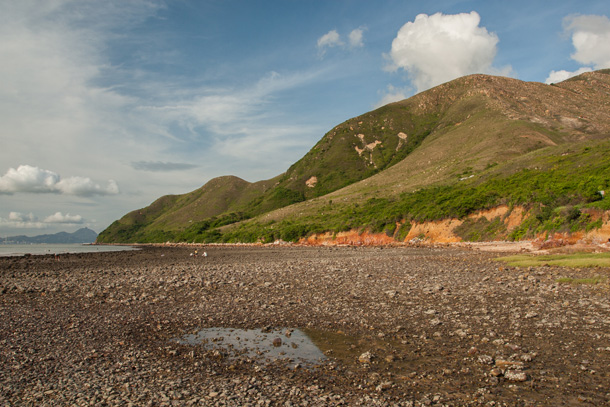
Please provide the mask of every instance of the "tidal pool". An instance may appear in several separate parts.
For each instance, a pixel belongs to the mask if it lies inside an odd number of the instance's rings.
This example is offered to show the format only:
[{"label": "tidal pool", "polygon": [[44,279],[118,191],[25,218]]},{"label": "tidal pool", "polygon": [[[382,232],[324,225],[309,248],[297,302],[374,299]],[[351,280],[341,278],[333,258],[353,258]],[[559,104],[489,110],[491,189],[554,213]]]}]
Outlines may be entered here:
[{"label": "tidal pool", "polygon": [[322,363],[326,358],[324,354],[302,330],[285,328],[272,330],[254,329],[248,330],[229,328],[205,328],[195,334],[189,334],[173,340],[181,344],[188,345],[202,345],[208,349],[215,349],[227,351],[230,357],[245,356],[255,359],[284,360],[309,366]]}]

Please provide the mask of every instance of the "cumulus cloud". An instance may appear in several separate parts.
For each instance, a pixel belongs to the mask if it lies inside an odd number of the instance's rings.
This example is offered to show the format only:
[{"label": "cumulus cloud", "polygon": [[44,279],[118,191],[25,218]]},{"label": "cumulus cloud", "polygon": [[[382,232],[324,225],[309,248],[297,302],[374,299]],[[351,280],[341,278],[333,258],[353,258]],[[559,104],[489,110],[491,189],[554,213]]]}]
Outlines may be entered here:
[{"label": "cumulus cloud", "polygon": [[0,194],[29,193],[52,193],[81,196],[106,195],[113,195],[119,193],[118,184],[113,180],[109,180],[106,186],[101,186],[93,181],[89,178],[76,176],[62,179],[59,174],[51,171],[28,165],[21,165],[16,168],[9,168],[6,174],[0,177]]},{"label": "cumulus cloud", "polygon": [[10,168],[4,176],[0,177],[0,193],[11,194],[17,192],[32,192],[36,193],[43,192],[54,192],[55,185],[60,181],[59,175],[53,172],[27,165],[21,165],[16,169]]},{"label": "cumulus cloud", "polygon": [[93,182],[90,178],[77,176],[60,180],[56,185],[57,192],[69,195],[83,196],[104,195],[115,195],[119,193],[119,189],[115,180],[108,180],[106,186],[102,186]]},{"label": "cumulus cloud", "polygon": [[55,214],[49,216],[44,219],[44,223],[70,224],[82,224],[84,221],[81,215],[71,215],[67,212],[65,215],[60,212],[56,212]]},{"label": "cumulus cloud", "polygon": [[320,55],[324,55],[328,48],[338,47],[351,49],[364,47],[364,43],[363,41],[365,28],[361,27],[353,30],[347,35],[347,45],[337,31],[338,30],[332,30],[320,37],[317,42],[317,45]]},{"label": "cumulus cloud", "polygon": [[333,47],[345,45],[341,39],[340,36],[336,30],[332,30],[320,37],[317,42],[318,49],[323,49],[329,47]]},{"label": "cumulus cloud", "polygon": [[34,222],[38,221],[37,217],[31,213],[27,214],[23,214],[18,212],[11,212],[10,211],[8,220],[14,222]]},{"label": "cumulus cloud", "polygon": [[132,167],[137,170],[157,172],[161,172],[180,171],[192,169],[199,167],[193,164],[183,163],[164,162],[158,161],[154,162],[152,161],[138,161],[136,162],[132,162]]},{"label": "cumulus cloud", "polygon": [[495,33],[489,33],[486,28],[479,26],[480,20],[479,13],[473,12],[454,15],[447,15],[439,13],[430,16],[425,14],[418,15],[413,22],[407,22],[399,31],[392,43],[391,50],[388,57],[392,63],[387,68],[392,71],[403,69],[407,72],[419,92],[440,84],[462,76],[474,73],[492,73],[509,72],[509,67],[499,70],[491,67],[497,51],[498,38]]},{"label": "cumulus cloud", "polygon": [[590,15],[568,16],[564,21],[565,30],[572,33],[572,42],[575,49],[575,53],[571,55],[572,59],[585,65],[593,65],[594,69],[610,68],[610,21],[606,16]]},{"label": "cumulus cloud", "polygon": [[0,217],[0,226],[6,227],[10,227],[18,229],[42,229],[47,228],[51,225],[61,224],[64,225],[76,225],[83,224],[85,221],[82,216],[78,215],[63,214],[60,212],[56,212],[55,214],[48,216],[42,221],[32,213],[26,214],[14,211],[9,213],[8,219]]},{"label": "cumulus cloud", "polygon": [[358,28],[351,31],[348,37],[349,39],[349,43],[350,47],[361,47],[364,45],[363,42],[363,33],[364,29],[362,28]]},{"label": "cumulus cloud", "polygon": [[590,72],[593,70],[588,67],[584,67],[572,72],[564,70],[556,71],[552,71],[546,79],[545,82],[547,84],[557,83],[568,79],[586,72]]},{"label": "cumulus cloud", "polygon": [[7,219],[0,217],[0,226],[17,228],[18,229],[30,228],[39,229],[46,227],[45,223],[39,221],[37,217],[33,213],[25,214],[18,212],[10,212]]},{"label": "cumulus cloud", "polygon": [[610,20],[607,16],[591,15],[578,15],[576,16],[569,16],[564,19],[564,31],[568,34],[570,34],[575,51],[571,56],[573,60],[588,66],[584,66],[575,71],[560,70],[551,72],[545,81],[547,84],[560,82],[574,76],[597,69],[610,68]]}]

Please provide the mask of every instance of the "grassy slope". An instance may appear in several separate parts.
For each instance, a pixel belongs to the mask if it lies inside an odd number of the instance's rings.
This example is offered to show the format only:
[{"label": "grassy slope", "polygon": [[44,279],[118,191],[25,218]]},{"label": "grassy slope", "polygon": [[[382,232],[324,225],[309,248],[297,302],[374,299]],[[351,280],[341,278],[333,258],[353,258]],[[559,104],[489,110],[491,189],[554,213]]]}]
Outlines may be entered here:
[{"label": "grassy slope", "polygon": [[[554,155],[553,144],[561,145],[600,139],[610,136],[610,119],[607,114],[610,98],[605,96],[606,105],[594,106],[596,98],[590,96],[590,101],[584,101],[579,98],[571,99],[573,91],[537,83],[524,83],[516,80],[475,75],[448,83],[399,104],[416,100],[423,108],[436,103],[434,93],[448,94],[446,87],[454,89],[462,86],[465,90],[452,97],[450,106],[440,118],[438,126],[424,141],[420,147],[399,163],[374,176],[327,195],[323,198],[302,203],[270,213],[264,217],[276,221],[297,216],[314,216],[330,199],[335,204],[352,205],[374,197],[387,197],[394,198],[417,189],[459,183],[459,179],[473,175],[478,179],[484,169],[502,162],[502,173],[493,172],[495,177],[510,175],[519,169],[529,166],[527,162],[538,155],[525,155],[529,152],[542,149],[542,154]],[[578,117],[578,103],[583,103],[584,108],[600,126],[595,129],[578,129],[564,126],[561,117]],[[607,87],[610,82],[610,76],[603,75]],[[522,106],[524,98],[528,98],[526,109]]]},{"label": "grassy slope", "polygon": [[[179,239],[179,230],[188,229],[190,220],[196,223],[198,232],[191,231],[181,237],[189,239],[207,233],[211,223],[205,220],[214,217],[217,226],[264,214],[249,223],[252,230],[242,236],[233,230],[233,239],[253,240],[269,221],[293,225],[290,235],[301,234],[325,228],[331,230],[349,226],[367,226],[366,215],[355,213],[352,217],[365,217],[338,226],[320,218],[320,213],[339,215],[372,198],[409,201],[405,196],[420,188],[470,184],[492,176],[502,178],[529,165],[529,152],[540,150],[544,154],[556,154],[553,146],[602,139],[610,134],[608,114],[610,79],[606,72],[598,71],[555,86],[517,81],[512,79],[477,75],[461,78],[412,97],[349,120],[327,133],[314,148],[285,173],[272,180],[251,184],[233,177],[222,177],[189,194],[161,198],[149,207],[129,214],[103,232],[100,241],[150,240]],[[314,188],[307,187],[305,182],[314,175],[318,181]],[[380,141],[369,151],[364,145]],[[402,132],[408,136],[406,142],[397,135]],[[458,180],[474,175],[465,183]],[[390,222],[381,218],[377,223]],[[240,211],[240,216],[228,215]],[[289,205],[308,198],[305,202]]]},{"label": "grassy slope", "polygon": [[[289,168],[281,181],[286,187],[303,192],[306,198],[321,196],[380,172],[402,160],[420,145],[438,123],[438,113],[435,109],[428,112],[415,112],[411,103],[402,105],[386,106],[361,116],[349,120],[339,125],[326,134],[303,158]],[[306,181],[312,177],[317,177],[317,184],[313,187],[306,187]]]},{"label": "grassy slope", "polygon": [[98,242],[102,243],[121,242],[147,242],[162,241],[173,238],[173,233],[188,227],[191,223],[228,214],[239,213],[238,219],[249,217],[244,213],[248,208],[248,203],[265,192],[275,183],[276,179],[252,183],[233,176],[226,176],[213,179],[200,188],[190,193],[179,195],[170,195],[159,198],[148,207],[128,213],[119,220],[112,224],[98,236]]},{"label": "grassy slope", "polygon": [[248,239],[257,236],[269,240],[277,239],[292,240],[310,233],[328,231],[337,232],[352,229],[365,228],[375,232],[395,232],[396,222],[406,220],[407,228],[410,221],[422,221],[449,218],[462,218],[481,209],[491,208],[502,204],[513,205],[524,205],[532,208],[534,216],[509,236],[515,239],[546,232],[579,230],[598,226],[582,209],[591,207],[610,210],[610,198],[602,199],[597,190],[610,190],[610,141],[591,141],[579,146],[567,145],[549,147],[528,153],[515,160],[490,167],[477,173],[475,177],[465,180],[393,195],[378,194],[356,201],[337,199],[330,196],[282,209],[253,220],[225,228],[225,241]]},{"label": "grassy slope", "polygon": [[496,260],[505,262],[511,266],[522,267],[537,267],[546,265],[551,266],[571,267],[575,268],[598,267],[610,267],[610,253],[576,253],[578,254],[544,255],[540,256],[526,255],[516,255],[505,257],[499,257]]}]

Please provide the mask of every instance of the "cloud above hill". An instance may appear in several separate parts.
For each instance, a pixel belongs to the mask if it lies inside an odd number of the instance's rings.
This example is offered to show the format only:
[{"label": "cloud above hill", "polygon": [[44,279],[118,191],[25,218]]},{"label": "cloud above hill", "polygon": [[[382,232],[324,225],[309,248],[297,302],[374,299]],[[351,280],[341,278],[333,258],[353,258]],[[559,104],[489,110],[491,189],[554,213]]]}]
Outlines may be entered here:
[{"label": "cloud above hill", "polygon": [[44,219],[44,223],[70,224],[82,224],[84,221],[81,215],[70,215],[69,213],[63,214],[61,212],[57,212],[54,214],[49,216]]},{"label": "cloud above hill", "polygon": [[114,195],[119,193],[119,189],[117,183],[113,180],[109,180],[106,186],[102,186],[94,182],[89,178],[85,177],[75,176],[62,179],[59,174],[51,171],[28,165],[21,165],[16,168],[9,168],[6,174],[0,177],[0,194],[29,193],[51,193],[80,196],[87,197],[97,195]]},{"label": "cloud above hill", "polygon": [[592,72],[592,69],[588,67],[584,67],[574,71],[561,70],[557,71],[551,71],[548,77],[546,79],[544,83],[549,84],[561,82],[570,78],[581,74],[587,72]]},{"label": "cloud above hill", "polygon": [[485,27],[480,27],[480,17],[478,13],[474,12],[449,15],[438,13],[431,15],[421,14],[417,15],[414,21],[404,24],[393,41],[391,50],[387,57],[390,61],[387,69],[391,71],[402,69],[407,72],[418,92],[465,75],[476,73],[497,73],[510,71],[510,66],[499,70],[492,66],[497,50],[498,38],[496,34],[488,32]]},{"label": "cloud above hill", "polygon": [[571,55],[572,59],[587,65],[593,65],[594,69],[610,68],[610,21],[606,16],[588,15],[574,16],[567,17],[564,23],[567,31],[572,33],[572,42],[575,49],[575,53]]},{"label": "cloud above hill", "polygon": [[42,229],[47,228],[52,225],[56,225],[60,224],[64,226],[71,226],[84,224],[85,222],[84,218],[79,215],[71,215],[68,213],[64,214],[60,212],[57,212],[44,218],[41,222],[38,217],[32,213],[26,214],[14,211],[9,213],[8,219],[0,217],[0,226],[5,227],[9,227],[19,229]]},{"label": "cloud above hill", "polygon": [[5,226],[9,226],[19,228],[35,228],[37,229],[46,227],[44,223],[39,221],[37,217],[33,213],[25,214],[18,212],[12,212],[9,213],[8,219],[0,218],[0,225]]},{"label": "cloud above hill", "polygon": [[584,66],[574,71],[561,70],[557,71],[551,71],[545,82],[548,84],[562,81],[585,72],[599,69],[610,68],[610,20],[607,16],[593,15],[578,15],[574,16],[569,16],[564,19],[564,30],[566,34],[570,34],[575,51],[570,57]]}]

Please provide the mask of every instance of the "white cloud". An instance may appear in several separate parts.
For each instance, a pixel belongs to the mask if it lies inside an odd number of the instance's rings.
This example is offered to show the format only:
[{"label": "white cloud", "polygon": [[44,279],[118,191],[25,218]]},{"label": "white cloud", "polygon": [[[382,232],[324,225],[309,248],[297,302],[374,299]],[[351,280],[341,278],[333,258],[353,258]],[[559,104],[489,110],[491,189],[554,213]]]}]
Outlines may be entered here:
[{"label": "white cloud", "polygon": [[59,181],[56,186],[58,192],[69,195],[83,196],[104,195],[115,195],[119,193],[119,189],[115,180],[108,180],[106,186],[102,186],[93,182],[89,177],[70,177]]},{"label": "white cloud", "polygon": [[556,71],[552,70],[544,82],[548,84],[556,83],[595,69],[599,69],[610,68],[610,20],[607,16],[591,15],[575,15],[564,18],[564,31],[571,35],[572,41],[575,51],[570,57],[581,64],[590,66],[584,66],[574,71],[560,70]]},{"label": "white cloud", "polygon": [[389,57],[391,64],[388,69],[393,71],[401,68],[408,72],[411,79],[419,92],[440,84],[462,76],[474,73],[505,73],[509,71],[509,66],[500,70],[491,67],[497,51],[498,38],[495,33],[489,33],[486,28],[479,26],[480,20],[479,13],[473,12],[454,15],[446,15],[439,13],[429,16],[425,14],[418,15],[413,22],[408,22],[401,28],[393,41]]},{"label": "white cloud", "polygon": [[352,49],[361,48],[365,45],[363,41],[365,28],[360,27],[351,31],[348,35],[347,41],[348,41],[347,45],[336,30],[332,30],[320,37],[317,42],[317,45],[320,55],[323,56],[328,48],[339,47],[344,49],[347,48]]},{"label": "white cloud", "polygon": [[17,212],[11,212],[10,211],[8,220],[14,222],[35,222],[38,220],[36,216],[32,213],[26,214],[28,215]]},{"label": "white cloud", "polygon": [[[176,101],[175,104],[168,102],[160,106],[141,107],[141,110],[150,111],[146,114],[160,123],[176,123],[183,128],[188,129],[194,136],[203,129],[214,134],[216,143],[231,142],[240,137],[258,137],[257,149],[251,152],[251,156],[259,152],[270,151],[277,152],[278,144],[265,142],[271,134],[285,139],[283,143],[300,143],[290,135],[310,132],[312,128],[293,123],[285,125],[271,124],[270,116],[275,113],[267,108],[273,101],[276,93],[306,85],[324,74],[324,71],[313,72],[284,75],[275,72],[271,72],[250,86],[235,89],[231,88],[199,89],[194,97]],[[280,127],[284,133],[276,134]],[[239,145],[234,145],[233,149],[239,149]],[[141,165],[138,169],[143,169]]]},{"label": "white cloud", "polygon": [[16,169],[10,168],[4,176],[0,177],[0,193],[11,194],[17,192],[32,192],[37,193],[54,192],[55,187],[59,180],[59,175],[50,171],[45,170],[27,165],[21,165]]},{"label": "white cloud", "polygon": [[73,224],[82,224],[83,220],[82,216],[78,215],[71,215],[68,213],[64,215],[60,212],[56,212],[56,213],[45,218],[43,222],[48,223]]},{"label": "white cloud", "polygon": [[349,35],[349,41],[350,47],[362,47],[364,46],[363,39],[363,33],[364,29],[362,28],[358,28],[353,30],[352,30]]},{"label": "white cloud", "polygon": [[14,211],[9,213],[8,218],[0,218],[0,226],[18,229],[44,229],[54,225],[60,224],[65,226],[68,225],[73,226],[85,223],[83,217],[79,215],[62,214],[61,212],[56,212],[55,214],[48,216],[41,222],[32,212],[26,214]]},{"label": "white cloud", "polygon": [[19,212],[10,212],[8,219],[0,217],[0,226],[5,227],[9,227],[19,229],[23,229],[27,228],[32,229],[41,229],[47,226],[44,222],[39,222],[37,217],[31,213],[27,214],[23,214]]},{"label": "white cloud", "polygon": [[564,21],[564,29],[572,35],[572,42],[576,52],[570,57],[583,65],[591,65],[596,69],[610,68],[610,21],[607,16],[591,15],[580,15],[578,16],[569,16]]},{"label": "white cloud", "polygon": [[0,177],[0,194],[29,193],[52,193],[81,196],[106,195],[113,195],[119,193],[118,184],[113,180],[109,180],[105,187],[95,183],[89,178],[76,176],[63,179],[56,173],[51,171],[28,165],[21,165],[16,168],[9,168],[6,174]]},{"label": "white cloud", "polygon": [[546,79],[544,83],[549,84],[561,82],[570,78],[581,74],[586,72],[590,72],[593,70],[588,67],[584,67],[572,72],[564,70],[556,71],[552,71]]},{"label": "white cloud", "polygon": [[336,30],[332,30],[320,37],[317,42],[318,49],[323,49],[327,47],[333,47],[345,45],[341,39],[340,36]]}]

